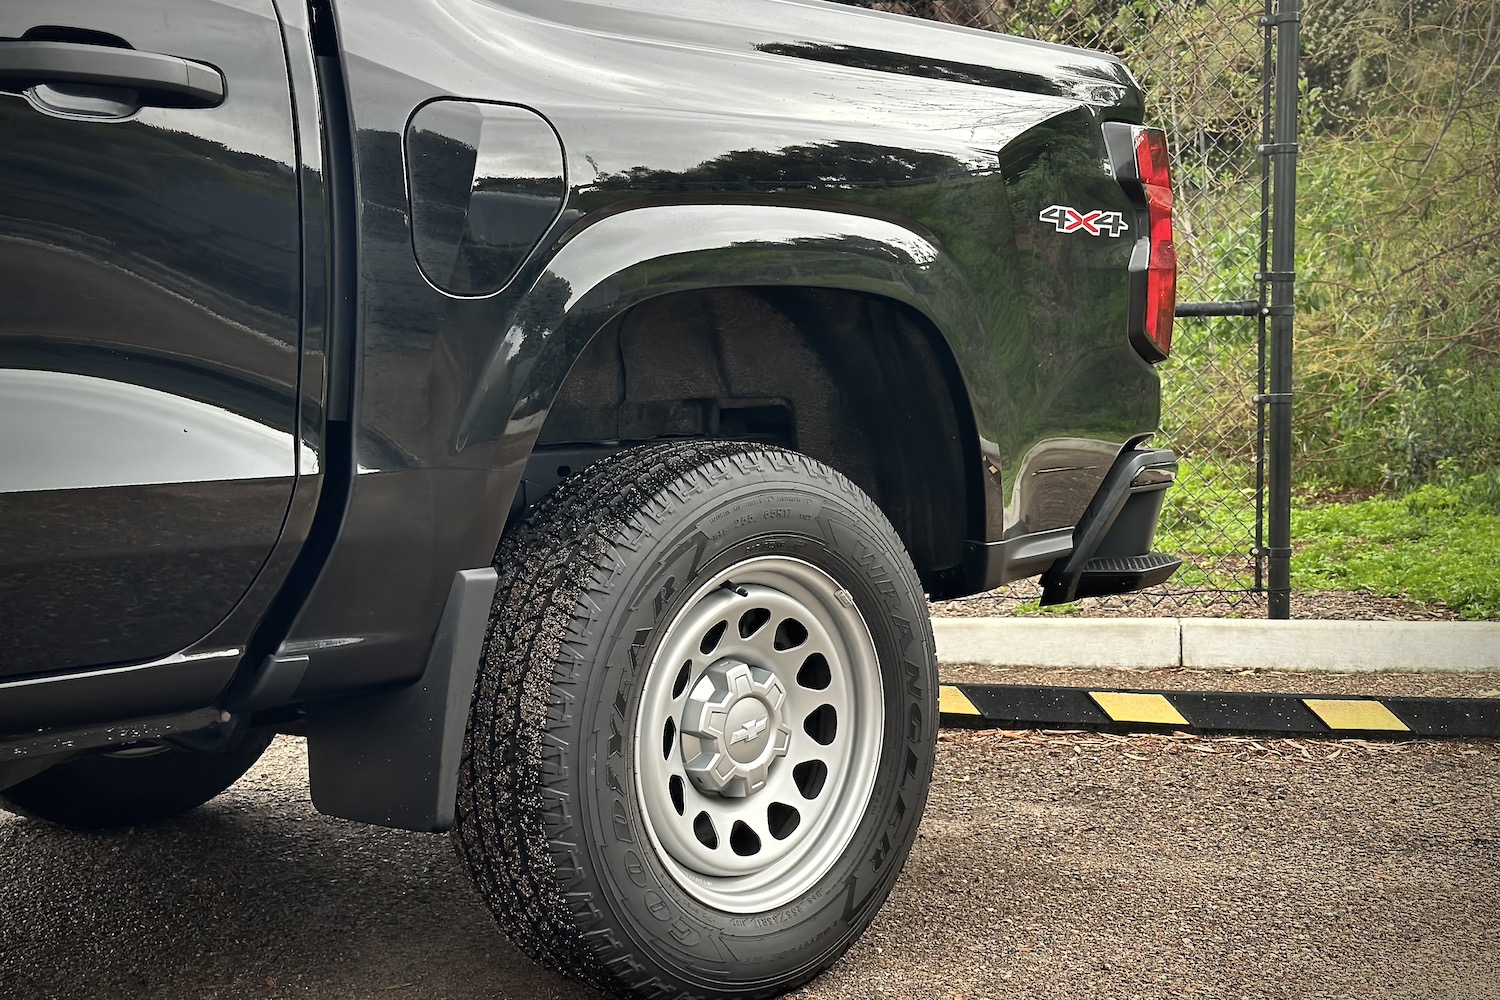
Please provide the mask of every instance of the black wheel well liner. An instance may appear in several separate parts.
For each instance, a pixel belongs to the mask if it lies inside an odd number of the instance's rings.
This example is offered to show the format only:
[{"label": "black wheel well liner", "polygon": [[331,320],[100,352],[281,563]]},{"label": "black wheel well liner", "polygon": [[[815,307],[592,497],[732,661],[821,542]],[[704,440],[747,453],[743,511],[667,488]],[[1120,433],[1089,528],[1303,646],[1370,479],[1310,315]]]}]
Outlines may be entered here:
[{"label": "black wheel well liner", "polygon": [[[958,366],[940,332],[927,317],[905,304],[875,293],[811,287],[727,286],[670,293],[646,300],[602,327],[577,358],[553,402],[537,442],[538,451],[596,443],[629,444],[675,437],[715,437],[759,440],[799,450],[842,472],[879,504],[899,533],[930,592],[948,592],[963,562],[966,540],[982,537],[984,518],[974,418]],[[540,498],[533,482],[525,495],[528,503]]]}]

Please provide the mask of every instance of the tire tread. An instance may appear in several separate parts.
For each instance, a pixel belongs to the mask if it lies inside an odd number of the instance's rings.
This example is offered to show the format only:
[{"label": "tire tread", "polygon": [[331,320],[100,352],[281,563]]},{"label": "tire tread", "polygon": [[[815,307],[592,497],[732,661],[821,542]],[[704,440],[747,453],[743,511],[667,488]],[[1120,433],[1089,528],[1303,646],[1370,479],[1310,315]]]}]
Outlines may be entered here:
[{"label": "tire tread", "polygon": [[[828,486],[894,537],[894,530],[874,502],[840,473],[797,453],[759,444],[725,441],[684,441],[642,446],[612,455],[564,481],[501,541],[495,559],[499,580],[466,739],[453,838],[462,864],[504,932],[528,956],[554,970],[612,993],[639,996],[675,994],[675,990],[649,973],[605,923],[580,855],[581,831],[567,786],[566,735],[588,682],[581,649],[599,620],[621,564],[617,554],[633,551],[684,502],[728,477],[791,473]],[[923,615],[922,626],[930,649],[932,629]]]}]

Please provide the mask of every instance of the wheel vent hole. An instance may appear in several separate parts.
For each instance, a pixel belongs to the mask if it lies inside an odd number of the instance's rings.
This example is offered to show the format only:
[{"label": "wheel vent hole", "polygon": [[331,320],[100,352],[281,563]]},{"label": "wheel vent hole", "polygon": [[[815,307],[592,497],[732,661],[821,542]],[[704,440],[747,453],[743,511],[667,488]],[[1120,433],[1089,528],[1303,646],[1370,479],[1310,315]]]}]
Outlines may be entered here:
[{"label": "wheel vent hole", "polygon": [[775,840],[784,840],[794,832],[800,823],[800,812],[793,806],[779,802],[769,805],[767,812],[767,819],[769,831]]},{"label": "wheel vent hole", "polygon": [[826,764],[819,760],[803,761],[793,768],[793,780],[804,799],[811,800],[815,799],[821,792],[827,779],[828,771]]},{"label": "wheel vent hole", "polygon": [[684,815],[685,811],[685,800],[684,779],[679,775],[673,775],[669,781],[669,794],[674,808],[679,816]]},{"label": "wheel vent hole", "polygon": [[837,714],[833,705],[825,704],[816,709],[805,718],[803,728],[808,735],[821,745],[827,746],[833,743],[837,734]]},{"label": "wheel vent hole", "polygon": [[826,659],[822,654],[814,653],[805,660],[797,675],[797,683],[802,687],[813,690],[826,690],[831,684],[831,669]]},{"label": "wheel vent hole", "polygon": [[728,627],[728,621],[721,621],[710,629],[705,635],[700,644],[700,652],[705,655],[710,654],[720,643]]},{"label": "wheel vent hole", "polygon": [[681,697],[686,690],[691,677],[691,671],[692,663],[690,661],[683,664],[674,681],[671,695],[674,700]]},{"label": "wheel vent hole", "polygon": [[781,622],[777,629],[773,644],[776,650],[783,651],[796,648],[804,643],[808,637],[808,629],[796,620],[790,618]]},{"label": "wheel vent hole", "polygon": [[719,841],[717,832],[708,813],[704,811],[699,813],[693,822],[693,830],[696,837],[701,844],[711,850],[717,849]]},{"label": "wheel vent hole", "polygon": [[664,724],[663,737],[663,759],[669,759],[671,755],[675,741],[676,735],[676,728],[675,721],[669,717]]},{"label": "wheel vent hole", "polygon": [[738,631],[741,639],[748,639],[756,633],[769,622],[771,615],[769,610],[761,608],[755,608],[744,613],[738,621]]},{"label": "wheel vent hole", "polygon": [[737,855],[743,857],[753,856],[761,851],[761,841],[758,835],[746,824],[742,821],[736,821],[731,830],[729,841],[732,851]]}]

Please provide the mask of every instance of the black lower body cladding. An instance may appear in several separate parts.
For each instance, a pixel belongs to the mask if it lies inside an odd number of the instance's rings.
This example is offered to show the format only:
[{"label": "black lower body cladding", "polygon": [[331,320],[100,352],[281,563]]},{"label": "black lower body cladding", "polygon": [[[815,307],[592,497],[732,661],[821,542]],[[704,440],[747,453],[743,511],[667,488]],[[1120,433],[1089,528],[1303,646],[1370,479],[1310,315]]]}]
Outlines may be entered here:
[{"label": "black lower body cladding", "polygon": [[769,997],[804,983],[833,963],[864,930],[895,883],[925,805],[938,721],[934,650],[923,593],[895,532],[874,504],[840,475],[798,454],[748,443],[679,442],[620,452],[564,483],[503,541],[496,560],[501,579],[466,745],[454,836],[460,856],[501,926],[533,958],[618,994]]}]

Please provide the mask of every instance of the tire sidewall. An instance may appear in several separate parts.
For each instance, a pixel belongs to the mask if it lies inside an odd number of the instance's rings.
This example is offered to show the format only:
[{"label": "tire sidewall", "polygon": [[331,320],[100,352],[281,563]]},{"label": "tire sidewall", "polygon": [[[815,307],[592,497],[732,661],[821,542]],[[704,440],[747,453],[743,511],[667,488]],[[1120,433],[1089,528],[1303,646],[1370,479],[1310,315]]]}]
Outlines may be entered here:
[{"label": "tire sidewall", "polygon": [[[604,890],[599,903],[651,944],[655,976],[666,975],[689,987],[711,988],[715,982],[761,983],[777,992],[819,972],[867,926],[899,873],[925,802],[937,722],[935,668],[924,596],[895,533],[865,498],[836,475],[815,483],[803,462],[762,452],[754,480],[733,473],[698,490],[668,491],[644,512],[653,529],[615,545],[616,562],[595,599],[615,611],[589,631],[590,684],[579,715],[579,812],[587,832],[585,863]],[[884,706],[881,757],[865,814],[843,855],[802,898],[764,913],[730,914],[706,905],[681,887],[657,856],[636,791],[635,737],[645,679],[668,627],[705,579],[730,566],[765,554],[795,557],[824,570],[852,594],[875,642]],[[744,470],[733,458],[728,468]]]}]

